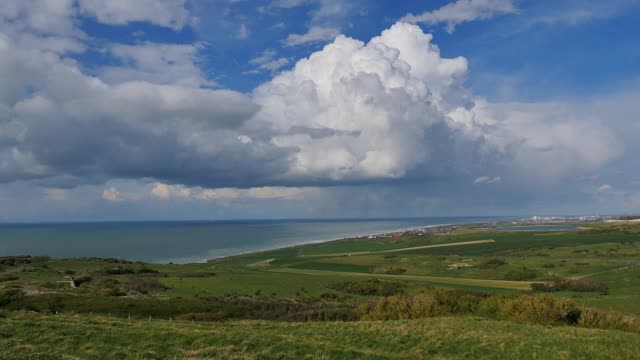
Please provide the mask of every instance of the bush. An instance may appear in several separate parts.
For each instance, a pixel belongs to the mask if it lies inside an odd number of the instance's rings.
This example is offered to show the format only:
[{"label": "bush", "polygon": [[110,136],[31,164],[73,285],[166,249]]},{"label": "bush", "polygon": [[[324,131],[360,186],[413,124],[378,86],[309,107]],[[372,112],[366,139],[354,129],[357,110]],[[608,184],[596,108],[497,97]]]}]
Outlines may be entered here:
[{"label": "bush", "polygon": [[594,280],[581,278],[583,279],[557,279],[552,281],[541,283],[535,283],[531,284],[532,290],[548,292],[563,291],[588,292],[599,292],[602,294],[608,294],[609,288],[606,283]]},{"label": "bush", "polygon": [[18,289],[11,289],[0,292],[0,307],[4,308],[15,309],[19,309],[23,307],[26,294],[22,290]]},{"label": "bush", "polygon": [[160,291],[164,291],[169,288],[155,279],[131,279],[126,282],[126,286],[129,291],[133,291],[138,292],[142,294],[147,294],[151,292]]},{"label": "bush", "polygon": [[385,298],[373,304],[360,306],[359,310],[363,319],[370,320],[387,320],[414,319],[432,317],[439,314],[439,304],[435,297],[429,293],[423,292],[412,296],[404,295],[397,295]]},{"label": "bush", "polygon": [[7,275],[0,276],[0,282],[5,282],[17,280],[19,279],[19,277],[15,275],[9,275],[11,274]]},{"label": "bush", "polygon": [[386,269],[384,273],[387,274],[395,275],[399,275],[405,273],[407,270],[403,268],[388,268],[390,269]]},{"label": "bush", "polygon": [[504,260],[500,259],[495,258],[497,259],[490,259],[479,265],[478,266],[478,267],[483,268],[490,268],[494,269],[500,266],[506,265],[508,263]]},{"label": "bush", "polygon": [[525,281],[535,279],[538,275],[538,271],[534,269],[530,269],[525,267],[521,268],[523,269],[510,271],[509,272],[505,274],[504,278],[507,280],[520,281]]},{"label": "bush", "polygon": [[574,325],[579,322],[581,314],[581,310],[573,300],[562,298],[558,298],[547,295],[536,296],[526,295],[522,295],[504,302],[500,314],[508,319],[520,322],[539,324],[570,324]]},{"label": "bush", "polygon": [[397,282],[383,281],[376,279],[368,279],[370,280],[358,281],[335,282],[329,283],[326,287],[330,289],[357,295],[382,296],[390,296],[402,293],[404,293],[405,284]]},{"label": "bush", "polygon": [[180,274],[180,277],[191,278],[202,278],[213,277],[217,276],[216,273],[212,272],[195,272],[191,273],[188,273]]},{"label": "bush", "polygon": [[581,326],[590,328],[613,329],[628,331],[640,332],[640,322],[636,319],[616,313],[610,312],[606,312],[589,308],[582,309],[582,311],[578,325]]},{"label": "bush", "polygon": [[156,270],[151,268],[146,265],[142,265],[142,266],[136,269],[135,272],[135,273],[140,274],[156,274],[160,272]]},{"label": "bush", "polygon": [[101,271],[102,274],[109,275],[119,275],[134,274],[135,272],[132,268],[116,266],[111,268],[106,268]]},{"label": "bush", "polygon": [[92,277],[90,275],[84,274],[73,279],[75,286],[78,287],[82,285],[84,283],[90,282],[92,279]]}]

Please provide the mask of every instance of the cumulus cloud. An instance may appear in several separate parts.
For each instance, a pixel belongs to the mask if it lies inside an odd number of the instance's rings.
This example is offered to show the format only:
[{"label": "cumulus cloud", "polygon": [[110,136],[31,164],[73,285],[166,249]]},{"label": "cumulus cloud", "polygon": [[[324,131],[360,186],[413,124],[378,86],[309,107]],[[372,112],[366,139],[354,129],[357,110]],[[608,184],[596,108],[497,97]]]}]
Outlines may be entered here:
[{"label": "cumulus cloud", "polygon": [[[418,26],[399,22],[366,43],[343,35],[246,95],[234,91],[210,89],[197,65],[197,45],[162,45],[149,43],[111,46],[110,52],[124,64],[118,68],[104,68],[94,76],[86,74],[80,65],[60,52],[43,47],[31,48],[2,32],[0,41],[0,182],[33,181],[52,187],[74,186],[83,183],[102,184],[111,179],[142,179],[155,185],[148,193],[158,199],[293,198],[309,192],[294,190],[310,186],[374,183],[400,180],[461,179],[461,187],[477,181],[479,174],[502,174],[480,182],[517,180],[523,184],[561,181],[569,177],[595,172],[624,151],[617,138],[596,116],[575,113],[556,104],[495,104],[478,97],[463,86],[469,66],[464,57],[444,58],[430,35],[424,33]],[[272,50],[255,59],[254,65],[264,65],[278,58]],[[118,192],[102,191],[104,200],[118,199]]]},{"label": "cumulus cloud", "polygon": [[152,197],[163,200],[167,200],[174,197],[185,199],[190,198],[192,193],[191,189],[182,185],[172,185],[161,183],[156,183],[152,188],[150,193]]},{"label": "cumulus cloud", "polygon": [[436,25],[442,23],[446,23],[446,28],[449,33],[453,32],[456,26],[464,22],[468,22],[476,20],[486,20],[502,14],[512,14],[518,11],[512,0],[458,0],[432,11],[416,15],[412,14],[405,15],[400,21],[415,23],[421,23],[427,25]]},{"label": "cumulus cloud", "polygon": [[120,83],[135,80],[147,81],[160,84],[169,84],[195,87],[206,86],[215,86],[216,84],[208,79],[198,65],[200,61],[198,53],[202,46],[201,44],[161,44],[146,42],[142,44],[132,45],[112,44],[109,48],[110,53],[121,62],[120,66],[103,67],[100,71],[100,78],[109,83]]},{"label": "cumulus cloud", "polygon": [[189,20],[189,13],[185,6],[187,0],[138,0],[134,1],[126,0],[78,0],[79,10],[87,15],[95,17],[97,21],[107,24],[120,25],[136,21],[148,21],[156,25],[168,27],[178,30],[185,26]]},{"label": "cumulus cloud", "polygon": [[104,188],[101,198],[108,201],[115,202],[124,200],[124,198],[119,190],[114,187],[110,187],[105,189]]},{"label": "cumulus cloud", "polygon": [[[286,155],[290,150],[275,147],[265,136],[266,130],[243,129],[243,125],[258,109],[244,94],[225,90],[212,90],[185,86],[156,84],[145,81],[131,81],[110,85],[98,78],[83,74],[75,64],[49,52],[21,48],[6,37],[0,36],[0,71],[3,81],[0,91],[0,108],[6,108],[0,121],[0,180],[5,181],[34,178],[51,178],[63,175],[83,181],[103,181],[113,178],[158,178],[184,183],[240,183],[249,179],[265,179],[268,175],[286,168]],[[242,134],[255,139],[249,143],[238,140]]]},{"label": "cumulus cloud", "polygon": [[309,28],[307,32],[303,34],[289,34],[285,40],[283,40],[283,45],[290,47],[297,46],[305,44],[323,42],[334,39],[337,35],[341,34],[339,28],[331,27],[314,26]]},{"label": "cumulus cloud", "polygon": [[74,6],[74,0],[60,0],[56,1],[40,0],[3,0],[0,4],[0,19],[10,22],[12,26],[21,32],[30,31],[40,34],[55,35],[67,35],[78,34],[79,32],[73,25],[72,17],[76,10]]}]

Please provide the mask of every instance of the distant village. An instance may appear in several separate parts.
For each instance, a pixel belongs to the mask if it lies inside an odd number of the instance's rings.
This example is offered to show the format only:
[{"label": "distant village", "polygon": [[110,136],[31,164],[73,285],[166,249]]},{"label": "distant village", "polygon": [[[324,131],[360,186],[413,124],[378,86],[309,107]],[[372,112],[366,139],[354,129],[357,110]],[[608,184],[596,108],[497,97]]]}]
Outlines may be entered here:
[{"label": "distant village", "polygon": [[432,226],[416,228],[387,233],[374,234],[370,235],[355,237],[357,239],[365,239],[388,238],[406,236],[438,236],[447,235],[456,230],[462,227],[462,225],[441,225],[437,226]]},{"label": "distant village", "polygon": [[[441,236],[448,235],[452,232],[463,227],[486,228],[498,225],[495,221],[490,223],[463,224],[453,225],[443,225],[429,226],[391,232],[359,236],[353,237],[356,239],[366,239],[389,238],[405,236]],[[583,216],[532,216],[532,217],[509,222],[510,225],[518,225],[522,226],[531,225],[554,224],[568,224],[582,222],[610,221],[616,217],[611,216],[591,215],[585,215]]]}]

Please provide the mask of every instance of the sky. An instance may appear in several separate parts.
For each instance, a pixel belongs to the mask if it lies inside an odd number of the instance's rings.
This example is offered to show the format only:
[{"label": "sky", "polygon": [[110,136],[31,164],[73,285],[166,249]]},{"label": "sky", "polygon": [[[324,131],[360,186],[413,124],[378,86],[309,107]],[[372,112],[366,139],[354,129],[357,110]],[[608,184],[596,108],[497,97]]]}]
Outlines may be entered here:
[{"label": "sky", "polygon": [[448,0],[444,1],[300,0],[3,0],[0,4],[0,222],[220,219],[409,217],[471,215],[640,214],[640,41],[640,0]]}]

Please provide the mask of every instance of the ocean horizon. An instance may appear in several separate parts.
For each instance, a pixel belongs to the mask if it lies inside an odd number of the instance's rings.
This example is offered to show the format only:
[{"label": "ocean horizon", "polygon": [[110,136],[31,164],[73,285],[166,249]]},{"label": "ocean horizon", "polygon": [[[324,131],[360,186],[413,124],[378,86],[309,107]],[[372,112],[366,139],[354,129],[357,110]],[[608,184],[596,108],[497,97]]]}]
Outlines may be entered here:
[{"label": "ocean horizon", "polygon": [[337,219],[267,219],[231,220],[112,221],[78,222],[0,223],[0,256],[37,255],[61,258],[99,257],[162,263],[179,263],[202,262],[211,259],[304,244],[335,240],[344,238],[391,232],[421,227],[454,224],[497,222],[523,218],[514,216],[462,216],[456,217]]}]

